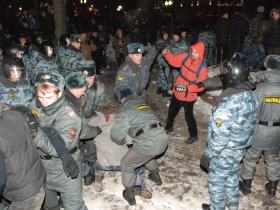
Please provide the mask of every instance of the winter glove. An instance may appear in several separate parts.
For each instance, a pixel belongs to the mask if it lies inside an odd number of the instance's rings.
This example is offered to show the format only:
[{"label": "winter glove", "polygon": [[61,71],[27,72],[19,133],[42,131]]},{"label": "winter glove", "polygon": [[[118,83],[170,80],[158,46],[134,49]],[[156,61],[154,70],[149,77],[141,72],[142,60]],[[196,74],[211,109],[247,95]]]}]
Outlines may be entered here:
[{"label": "winter glove", "polygon": [[205,171],[207,174],[209,171],[209,167],[211,160],[211,158],[205,153],[207,152],[204,152],[200,160],[200,165],[203,171]]},{"label": "winter glove", "polygon": [[31,110],[24,106],[14,106],[10,108],[13,111],[17,111],[21,113],[24,117],[27,122],[31,132],[33,138],[35,138],[38,132],[39,122],[37,118],[31,111]]},{"label": "winter glove", "polygon": [[102,129],[98,126],[96,127],[97,131],[97,135],[101,134],[102,133]]},{"label": "winter glove", "polygon": [[79,173],[79,167],[77,163],[73,157],[68,153],[69,154],[65,154],[59,158],[62,160],[63,169],[67,177],[69,177],[69,176],[73,179],[77,178]]},{"label": "winter glove", "polygon": [[54,147],[58,155],[62,162],[63,168],[65,172],[66,175],[71,177],[72,179],[77,177],[79,173],[79,167],[77,163],[74,159],[69,153],[68,149],[66,148],[65,143],[63,139],[56,129],[52,127],[41,127],[41,129],[47,136]]}]

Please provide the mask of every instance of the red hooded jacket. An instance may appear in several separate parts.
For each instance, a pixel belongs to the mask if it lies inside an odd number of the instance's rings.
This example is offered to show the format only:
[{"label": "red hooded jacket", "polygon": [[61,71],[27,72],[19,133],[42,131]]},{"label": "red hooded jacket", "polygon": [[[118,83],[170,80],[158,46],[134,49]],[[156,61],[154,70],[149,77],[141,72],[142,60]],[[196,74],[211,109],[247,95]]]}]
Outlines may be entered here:
[{"label": "red hooded jacket", "polygon": [[179,68],[181,68],[179,76],[173,88],[173,92],[176,98],[181,101],[186,101],[191,102],[197,100],[197,93],[202,92],[205,88],[198,88],[195,84],[203,81],[207,79],[207,67],[203,60],[204,60],[204,51],[205,47],[202,42],[198,42],[191,47],[191,49],[195,49],[199,54],[199,60],[193,60],[190,53],[189,54],[185,53],[177,55],[172,55],[174,54],[168,53],[164,54],[165,59],[167,60],[170,65]]}]

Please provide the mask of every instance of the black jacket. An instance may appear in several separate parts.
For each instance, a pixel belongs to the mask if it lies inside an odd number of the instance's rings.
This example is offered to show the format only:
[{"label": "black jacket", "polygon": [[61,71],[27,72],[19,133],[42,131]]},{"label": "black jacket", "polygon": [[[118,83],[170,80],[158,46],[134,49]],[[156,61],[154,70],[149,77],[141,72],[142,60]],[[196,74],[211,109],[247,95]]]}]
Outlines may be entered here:
[{"label": "black jacket", "polygon": [[12,111],[3,112],[3,114],[0,118],[0,151],[4,154],[5,158],[6,174],[7,179],[6,181],[6,185],[3,192],[3,196],[10,201],[15,202],[25,200],[37,194],[42,186],[43,186],[46,178],[46,174],[35,145],[34,145],[29,128],[23,117],[20,113]]}]

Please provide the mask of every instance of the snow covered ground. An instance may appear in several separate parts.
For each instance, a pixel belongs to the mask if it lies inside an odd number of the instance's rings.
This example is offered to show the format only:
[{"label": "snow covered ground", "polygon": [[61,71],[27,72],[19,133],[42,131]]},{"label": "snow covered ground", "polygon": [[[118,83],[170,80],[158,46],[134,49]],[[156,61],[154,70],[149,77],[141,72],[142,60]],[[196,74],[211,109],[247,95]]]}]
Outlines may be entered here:
[{"label": "snow covered ground", "polygon": [[[147,200],[136,196],[136,206],[129,206],[122,196],[123,187],[121,183],[120,172],[105,172],[105,176],[103,181],[104,185],[104,191],[99,193],[95,191],[93,185],[84,188],[84,199],[89,210],[201,210],[201,203],[208,203],[209,199],[207,185],[207,174],[202,171],[199,167],[199,160],[206,143],[207,126],[209,115],[211,111],[211,106],[199,99],[195,106],[195,113],[198,124],[199,134],[199,141],[192,145],[188,145],[183,142],[188,136],[186,127],[186,123],[184,119],[182,109],[177,117],[175,125],[176,130],[173,134],[169,136],[169,147],[165,154],[158,160],[160,172],[163,182],[162,186],[156,186],[147,179],[147,185],[153,194],[153,199]],[[266,182],[263,163],[260,161],[257,174],[253,183],[253,193],[246,197],[240,194],[240,210],[280,210],[280,203],[279,199],[275,201],[271,201],[267,198],[264,190],[264,186]],[[164,125],[168,109],[167,105],[169,101],[168,98],[163,98],[156,94],[156,90],[155,77],[158,73],[153,71],[148,93],[149,97],[149,101]],[[114,103],[112,87],[114,80],[115,71],[111,69],[100,78],[107,84],[108,93],[112,98],[112,103]],[[278,197],[280,197],[280,191],[278,190]],[[218,94],[217,91],[212,94]]]}]

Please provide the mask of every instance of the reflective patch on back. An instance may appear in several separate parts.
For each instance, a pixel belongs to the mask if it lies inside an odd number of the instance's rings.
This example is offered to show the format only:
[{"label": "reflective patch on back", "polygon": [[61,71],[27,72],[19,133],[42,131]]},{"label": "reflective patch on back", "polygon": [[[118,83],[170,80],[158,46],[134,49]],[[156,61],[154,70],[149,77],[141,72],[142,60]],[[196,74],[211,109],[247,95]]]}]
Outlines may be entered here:
[{"label": "reflective patch on back", "polygon": [[117,81],[119,81],[123,80],[123,77],[121,76],[117,76]]},{"label": "reflective patch on back", "polygon": [[269,104],[280,104],[280,97],[265,97],[264,99],[264,103]]},{"label": "reflective patch on back", "polygon": [[150,106],[146,104],[141,104],[137,106],[137,109],[140,110],[145,110],[150,109]]},{"label": "reflective patch on back", "polygon": [[17,93],[15,92],[11,92],[6,95],[6,99],[11,99],[16,97]]}]

